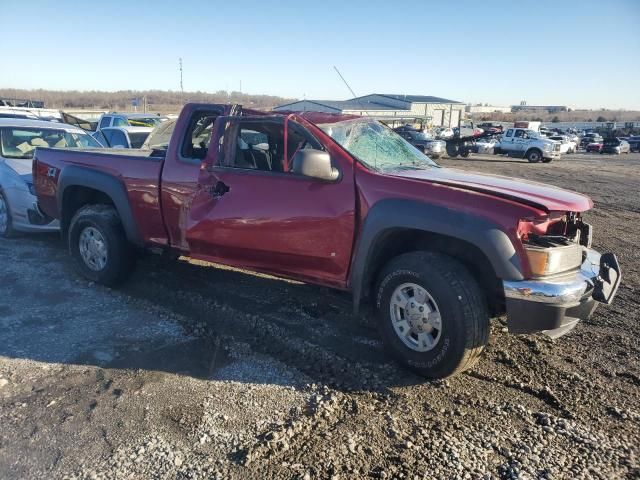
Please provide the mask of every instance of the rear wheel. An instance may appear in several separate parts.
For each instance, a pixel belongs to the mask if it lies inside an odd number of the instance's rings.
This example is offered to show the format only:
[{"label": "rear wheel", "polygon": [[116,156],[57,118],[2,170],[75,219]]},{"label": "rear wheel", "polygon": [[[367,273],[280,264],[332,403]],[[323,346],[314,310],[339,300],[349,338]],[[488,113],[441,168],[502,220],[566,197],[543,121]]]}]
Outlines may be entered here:
[{"label": "rear wheel", "polygon": [[445,255],[428,252],[414,252],[397,256],[381,271],[376,287],[376,310],[380,334],[389,352],[400,362],[420,375],[433,379],[447,377],[466,370],[475,364],[488,340],[489,316],[484,296],[476,282],[464,266],[452,258]]},{"label": "rear wheel", "polygon": [[0,189],[0,237],[9,238],[15,235],[15,231],[12,226],[12,222],[10,210],[8,202],[3,192]]},{"label": "rear wheel", "polygon": [[107,205],[89,205],[79,209],[71,221],[68,237],[68,244],[71,255],[75,258],[82,274],[87,278],[98,283],[109,286],[114,286],[125,280],[129,275],[135,263],[135,255],[132,247],[128,242],[118,214],[114,207]]}]

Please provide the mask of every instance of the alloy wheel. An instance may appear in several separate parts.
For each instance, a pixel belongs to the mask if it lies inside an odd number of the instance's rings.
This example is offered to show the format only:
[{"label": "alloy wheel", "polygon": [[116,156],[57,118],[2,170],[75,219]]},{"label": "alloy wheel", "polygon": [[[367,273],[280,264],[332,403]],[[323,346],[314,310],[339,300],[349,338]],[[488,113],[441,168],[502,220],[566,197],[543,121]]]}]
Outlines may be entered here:
[{"label": "alloy wheel", "polygon": [[394,290],[390,303],[390,315],[394,330],[401,341],[412,350],[419,352],[426,352],[432,350],[439,342],[442,332],[442,321],[439,309],[435,301],[426,289],[414,283],[405,283],[400,285]]},{"label": "alloy wheel", "polygon": [[80,255],[87,267],[94,271],[100,271],[104,269],[107,263],[107,245],[100,231],[94,227],[90,226],[84,228],[79,235],[79,249]]}]

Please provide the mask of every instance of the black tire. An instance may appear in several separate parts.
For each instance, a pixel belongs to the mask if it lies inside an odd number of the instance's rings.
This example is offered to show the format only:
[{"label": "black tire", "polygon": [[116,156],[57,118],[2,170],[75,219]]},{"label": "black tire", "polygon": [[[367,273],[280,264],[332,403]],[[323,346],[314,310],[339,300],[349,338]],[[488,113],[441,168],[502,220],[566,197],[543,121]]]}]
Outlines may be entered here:
[{"label": "black tire", "polygon": [[470,149],[465,148],[461,150],[460,155],[464,158],[465,158],[469,157],[471,153]]},{"label": "black tire", "polygon": [[12,221],[10,209],[8,201],[2,190],[0,190],[0,201],[4,206],[6,210],[7,219],[5,227],[0,229],[0,237],[5,238],[11,238],[15,236],[16,232],[12,225]]},{"label": "black tire", "polygon": [[[87,205],[78,210],[71,221],[68,236],[68,244],[70,253],[76,260],[81,274],[90,280],[111,287],[118,285],[128,278],[135,264],[135,253],[132,246],[128,241],[117,212],[113,206],[99,204],[101,205]],[[90,226],[99,232],[106,246],[106,261],[103,267],[97,270],[91,267],[80,253],[80,234]]]},{"label": "black tire", "polygon": [[532,148],[534,149],[529,150],[526,155],[527,160],[531,163],[537,163],[543,160],[542,152],[536,148]]},{"label": "black tire", "polygon": [[542,161],[544,163],[549,163],[553,160],[550,158],[543,158]]},{"label": "black tire", "polygon": [[[430,379],[444,378],[459,373],[472,367],[477,361],[488,340],[489,330],[489,315],[485,298],[476,282],[466,268],[456,260],[443,254],[422,251],[404,254],[392,259],[381,271],[375,289],[375,307],[380,335],[388,351],[402,364],[420,375]],[[406,345],[394,328],[391,307],[392,296],[397,288],[406,283],[414,283],[427,291],[437,306],[441,316],[441,329],[439,338],[431,350],[420,352]]]},{"label": "black tire", "polygon": [[456,158],[459,154],[459,148],[457,145],[453,144],[447,143],[446,148],[446,152],[448,157],[452,158]]}]

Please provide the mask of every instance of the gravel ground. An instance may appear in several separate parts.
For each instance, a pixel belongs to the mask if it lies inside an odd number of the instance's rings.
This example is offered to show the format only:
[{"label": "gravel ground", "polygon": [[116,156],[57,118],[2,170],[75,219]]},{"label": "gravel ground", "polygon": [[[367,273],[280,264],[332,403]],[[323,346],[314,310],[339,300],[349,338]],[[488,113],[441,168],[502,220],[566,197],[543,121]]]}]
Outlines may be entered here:
[{"label": "gravel ground", "polygon": [[116,291],[82,281],[57,236],[26,236],[0,243],[0,478],[134,479],[277,478],[514,478],[640,478],[640,371],[639,356],[640,258],[636,245],[640,227],[640,154],[617,156],[574,154],[549,164],[532,164],[500,157],[479,156],[439,162],[447,166],[533,179],[584,192],[597,202],[587,219],[595,226],[595,248],[617,253],[625,275],[615,304],[599,308],[593,318],[557,341],[540,335],[509,336],[500,318],[493,321],[490,342],[478,367],[451,380],[429,383],[398,368],[385,355],[368,318],[351,314],[349,297],[338,292],[274,278],[246,274],[184,259],[169,265],[151,257],[142,260],[131,281]]}]

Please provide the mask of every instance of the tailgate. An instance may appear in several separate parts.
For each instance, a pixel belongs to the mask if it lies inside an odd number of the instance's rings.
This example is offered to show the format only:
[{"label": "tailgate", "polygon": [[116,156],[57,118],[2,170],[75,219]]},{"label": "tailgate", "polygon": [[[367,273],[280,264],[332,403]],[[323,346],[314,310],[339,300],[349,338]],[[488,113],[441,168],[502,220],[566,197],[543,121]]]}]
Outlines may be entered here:
[{"label": "tailgate", "polygon": [[47,215],[54,218],[59,219],[60,217],[57,204],[57,182],[60,169],[58,165],[63,162],[60,160],[56,160],[54,156],[55,151],[48,150],[44,150],[37,148],[34,155],[32,167],[34,187],[37,195],[39,208]]}]

